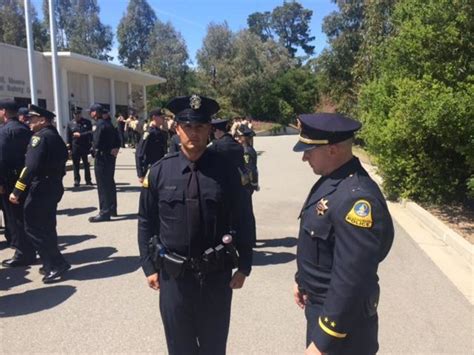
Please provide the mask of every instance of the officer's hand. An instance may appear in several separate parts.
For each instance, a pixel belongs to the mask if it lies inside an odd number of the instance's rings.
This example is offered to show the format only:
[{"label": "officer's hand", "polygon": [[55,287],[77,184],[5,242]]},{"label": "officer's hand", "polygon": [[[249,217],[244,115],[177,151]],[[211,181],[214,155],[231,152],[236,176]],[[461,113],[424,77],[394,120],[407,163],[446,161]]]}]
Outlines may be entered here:
[{"label": "officer's hand", "polygon": [[302,309],[304,309],[307,300],[307,296],[301,293],[298,287],[298,285],[299,284],[295,283],[293,290],[294,299],[296,304]]},{"label": "officer's hand", "polygon": [[320,352],[314,343],[315,342],[311,342],[311,343],[308,347],[305,352],[305,355],[324,355],[324,353]]},{"label": "officer's hand", "polygon": [[115,148],[111,150],[111,155],[113,155],[114,157],[118,157],[117,156],[119,152],[119,148]]},{"label": "officer's hand", "polygon": [[74,132],[73,135],[74,138],[79,138],[81,136],[80,132]]},{"label": "officer's hand", "polygon": [[3,185],[0,185],[0,194],[3,194],[1,195],[5,194],[5,189]]},{"label": "officer's hand", "polygon": [[159,290],[160,289],[159,278],[158,272],[147,277],[147,279],[149,287],[155,290]]},{"label": "officer's hand", "polygon": [[233,276],[229,284],[230,288],[234,289],[238,289],[242,288],[246,278],[246,275],[239,271],[236,271]]},{"label": "officer's hand", "polygon": [[144,178],[145,177],[139,177],[138,179],[141,185],[142,183],[143,185]]},{"label": "officer's hand", "polygon": [[19,204],[19,198],[15,195],[12,193],[9,196],[9,201],[13,204]]}]

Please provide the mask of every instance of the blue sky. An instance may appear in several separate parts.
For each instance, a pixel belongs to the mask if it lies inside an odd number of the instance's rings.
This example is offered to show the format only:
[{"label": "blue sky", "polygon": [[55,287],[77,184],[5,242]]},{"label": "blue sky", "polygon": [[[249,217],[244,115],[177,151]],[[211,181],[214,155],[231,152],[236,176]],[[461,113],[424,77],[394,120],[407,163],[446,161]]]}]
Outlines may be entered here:
[{"label": "blue sky", "polygon": [[[226,20],[233,31],[237,31],[247,27],[247,16],[254,12],[272,11],[275,7],[283,4],[283,0],[147,0],[160,20],[165,22],[170,21],[173,25],[182,35],[186,42],[191,60],[195,63],[195,54],[202,44],[202,40],[206,34],[207,25],[212,22],[221,23]],[[337,6],[330,0],[298,0],[304,8],[312,10],[311,34],[317,38],[312,44],[316,46],[315,51],[317,55],[326,46],[326,37],[321,31],[322,19],[332,11],[337,10]],[[120,20],[126,11],[128,0],[98,0],[102,22],[112,27],[114,34]],[[39,14],[41,12],[42,0],[31,0]],[[114,47],[110,55],[114,56],[114,62],[118,63],[117,56],[117,43],[114,38]]]}]

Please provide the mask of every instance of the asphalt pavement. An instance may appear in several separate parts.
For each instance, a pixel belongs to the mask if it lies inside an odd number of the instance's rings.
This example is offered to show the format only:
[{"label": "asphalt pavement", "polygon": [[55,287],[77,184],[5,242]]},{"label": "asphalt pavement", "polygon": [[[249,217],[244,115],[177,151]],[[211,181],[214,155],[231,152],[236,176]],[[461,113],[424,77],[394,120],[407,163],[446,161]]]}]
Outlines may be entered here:
[{"label": "asphalt pavement", "polygon": [[[137,212],[140,187],[136,175],[131,149],[124,149],[119,155],[116,174],[119,216],[110,222],[91,224],[86,219],[97,213],[97,189],[83,186],[73,189],[72,171],[64,179],[66,191],[60,204],[58,214],[59,243],[72,268],[63,282],[47,286],[42,284],[38,264],[29,268],[11,269],[0,268],[0,354],[65,353],[92,353],[113,354],[166,353],[166,345],[158,307],[159,293],[148,288],[144,275],[138,264],[137,231]],[[259,153],[260,191],[254,194],[254,206],[258,229],[258,245],[254,253],[254,268],[243,289],[234,292],[230,333],[228,347],[228,354],[303,354],[305,345],[305,322],[303,312],[294,304],[291,293],[296,266],[295,258],[298,223],[297,216],[309,190],[317,178],[298,153],[290,151],[296,136],[256,137],[255,148]],[[392,251],[380,267],[382,293],[379,307],[380,327],[380,354],[473,354],[473,309],[468,300],[406,232],[411,226],[396,224],[396,235]],[[3,248],[0,252],[0,259],[11,257],[11,250]]]}]

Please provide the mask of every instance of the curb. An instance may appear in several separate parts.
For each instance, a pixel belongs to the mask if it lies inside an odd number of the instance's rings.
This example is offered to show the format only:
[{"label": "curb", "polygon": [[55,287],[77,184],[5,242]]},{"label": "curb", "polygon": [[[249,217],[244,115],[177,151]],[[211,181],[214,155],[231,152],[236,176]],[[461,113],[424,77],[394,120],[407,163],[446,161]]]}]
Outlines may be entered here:
[{"label": "curb", "polygon": [[[409,200],[403,200],[400,202],[394,202],[397,204],[408,212],[412,218],[416,219],[420,225],[430,232],[430,235],[451,247],[472,265],[474,250],[474,246],[460,235],[450,228],[440,220],[416,203]],[[363,163],[364,168],[368,171],[371,177],[380,185],[382,184],[383,180],[377,173],[376,167]],[[410,228],[403,228],[412,239],[416,239],[410,234]],[[395,216],[391,216],[401,225],[404,225]]]}]

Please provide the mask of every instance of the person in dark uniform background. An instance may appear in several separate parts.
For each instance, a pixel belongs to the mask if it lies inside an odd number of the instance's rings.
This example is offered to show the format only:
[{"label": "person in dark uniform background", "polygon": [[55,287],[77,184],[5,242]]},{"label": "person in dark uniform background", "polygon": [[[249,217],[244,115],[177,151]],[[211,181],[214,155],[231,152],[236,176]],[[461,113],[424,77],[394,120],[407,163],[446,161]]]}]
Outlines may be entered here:
[{"label": "person in dark uniform background", "polygon": [[82,108],[75,106],[73,110],[74,119],[68,123],[67,130],[67,148],[71,151],[74,173],[74,186],[76,187],[80,185],[80,164],[82,160],[86,185],[92,185],[90,166],[88,159],[88,155],[92,145],[92,123],[81,116]]},{"label": "person in dark uniform background", "polygon": [[89,222],[96,222],[109,221],[111,216],[117,216],[116,191],[114,176],[116,160],[120,146],[120,141],[117,132],[109,119],[104,119],[102,116],[103,107],[99,104],[93,104],[89,110],[91,118],[97,121],[95,129],[93,133],[93,150],[95,158],[95,163],[94,167],[98,192],[99,202],[99,214],[89,218]]},{"label": "person in dark uniform background", "polygon": [[59,280],[70,267],[58,249],[58,238],[56,230],[56,222],[57,206],[64,192],[62,181],[66,171],[65,166],[68,155],[66,146],[52,123],[55,115],[51,112],[34,105],[29,105],[30,119],[30,128],[34,132],[27,149],[24,167],[9,198],[11,203],[18,204],[24,199],[24,214],[25,230],[42,259],[43,267],[39,270],[44,276],[42,280],[45,284]]},{"label": "person in dark uniform background", "polygon": [[119,136],[120,142],[120,146],[121,148],[125,148],[125,143],[126,139],[125,134],[125,119],[122,113],[116,113],[117,129]]},{"label": "person in dark uniform background", "polygon": [[354,132],[361,128],[361,123],[335,113],[319,113],[299,116],[301,130],[299,139],[293,150],[297,152],[303,152],[303,161],[308,162],[314,173],[321,176],[311,190],[300,214],[300,228],[297,251],[297,271],[295,278],[294,298],[299,307],[304,308],[307,321],[307,354],[375,354],[378,350],[378,323],[377,308],[379,301],[379,289],[377,271],[379,263],[386,257],[392,245],[394,234],[393,223],[384,198],[378,186],[369,176],[357,158],[352,155],[352,143]]},{"label": "person in dark uniform background", "polygon": [[20,107],[18,110],[18,121],[28,126],[29,124],[29,118],[30,120],[29,112],[28,108],[24,107]]},{"label": "person in dark uniform background", "polygon": [[244,160],[246,169],[249,173],[249,177],[250,183],[246,185],[247,188],[252,195],[254,191],[259,191],[259,178],[257,164],[257,153],[253,147],[252,143],[252,139],[255,135],[255,131],[244,125],[240,125],[236,132],[237,139],[242,146],[244,150]]},{"label": "person in dark uniform background", "polygon": [[164,128],[166,123],[164,114],[161,108],[158,108],[151,111],[150,114],[151,122],[148,128],[144,133],[136,149],[136,165],[137,173],[140,183],[143,183],[143,180],[150,166],[159,160],[167,153],[168,137],[168,133]]},{"label": "person in dark uniform background", "polygon": [[[241,216],[243,191],[237,171],[220,155],[206,148],[210,127],[210,117],[220,109],[217,101],[194,95],[190,97],[179,97],[172,100],[166,107],[176,115],[177,129],[182,145],[180,153],[169,154],[151,167],[144,181],[140,199],[138,230],[139,249],[143,269],[150,287],[160,291],[160,308],[169,354],[225,354],[229,326],[232,289],[241,288],[251,269],[252,253],[248,222]],[[163,265],[158,265],[149,244],[155,234],[160,243],[158,260],[162,261]],[[232,266],[227,258],[236,247],[240,257],[235,264],[238,269],[232,276]],[[232,243],[227,235],[235,230]],[[223,254],[224,250],[229,250],[229,254]]]},{"label": "person in dark uniform background", "polygon": [[[0,196],[0,211],[2,212],[3,220],[3,225],[1,226],[3,231],[4,236],[7,242],[7,245],[10,245],[11,239],[11,233],[10,233],[5,210],[4,209],[3,200]],[[0,129],[4,126],[5,122],[5,115],[3,111],[1,111],[0,114]]]},{"label": "person in dark uniform background", "polygon": [[6,218],[11,236],[10,246],[15,249],[14,257],[2,261],[2,266],[7,267],[27,266],[36,262],[36,252],[32,244],[30,239],[26,234],[24,225],[23,208],[23,203],[17,204],[13,204],[9,202],[9,196],[13,191],[17,180],[25,164],[25,154],[32,134],[29,128],[18,120],[17,113],[17,106],[14,100],[5,99],[0,101],[0,116],[5,120],[5,124],[0,130],[0,192]]},{"label": "person in dark uniform background", "polygon": [[169,146],[169,153],[175,153],[180,151],[181,149],[181,143],[180,138],[178,134],[173,134],[169,140],[170,141]]}]

